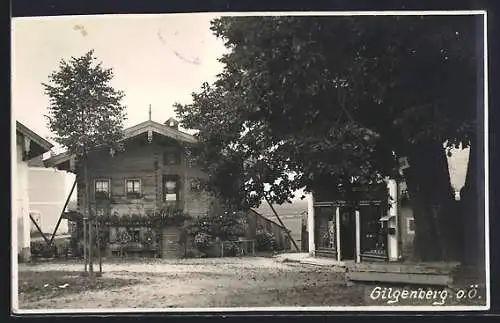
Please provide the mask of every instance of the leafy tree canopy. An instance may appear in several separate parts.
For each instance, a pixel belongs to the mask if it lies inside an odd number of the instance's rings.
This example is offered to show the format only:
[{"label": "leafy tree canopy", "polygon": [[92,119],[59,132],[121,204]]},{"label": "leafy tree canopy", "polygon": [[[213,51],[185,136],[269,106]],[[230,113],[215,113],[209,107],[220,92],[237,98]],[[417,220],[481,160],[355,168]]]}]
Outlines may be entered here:
[{"label": "leafy tree canopy", "polygon": [[476,17],[472,16],[438,16],[308,17],[280,16],[276,17],[224,17],[213,21],[211,29],[230,51],[219,60],[226,66],[214,84],[204,84],[200,92],[193,94],[193,103],[188,105],[176,104],[176,110],[185,128],[199,130],[197,136],[202,145],[198,160],[209,174],[211,183],[221,196],[239,205],[256,206],[265,195],[273,202],[282,203],[291,198],[295,190],[304,187],[309,190],[321,182],[330,185],[349,185],[353,179],[362,184],[378,182],[385,176],[395,174],[398,157],[406,156],[412,148],[428,141],[468,146],[474,134],[477,87]]},{"label": "leafy tree canopy", "polygon": [[117,142],[122,136],[123,122],[125,118],[125,108],[121,103],[124,93],[113,88],[110,83],[113,78],[113,71],[109,68],[104,68],[101,62],[96,63],[97,59],[94,55],[95,51],[91,50],[81,57],[73,57],[69,60],[61,60],[58,69],[50,74],[48,83],[42,83],[46,94],[50,99],[49,113],[46,117],[51,131],[55,134],[55,141],[65,147],[72,153],[83,154],[94,148],[103,145],[111,145]]}]

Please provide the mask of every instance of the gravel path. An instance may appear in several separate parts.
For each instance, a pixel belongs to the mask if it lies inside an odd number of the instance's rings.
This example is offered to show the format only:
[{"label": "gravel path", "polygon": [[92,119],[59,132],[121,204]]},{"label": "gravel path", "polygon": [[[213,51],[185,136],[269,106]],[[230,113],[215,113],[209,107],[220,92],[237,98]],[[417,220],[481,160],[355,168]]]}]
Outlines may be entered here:
[{"label": "gravel path", "polygon": [[[311,266],[301,266],[276,262],[273,258],[255,257],[243,258],[192,259],[180,260],[158,260],[119,262],[105,262],[103,268],[102,287],[94,287],[89,290],[80,290],[76,287],[63,293],[56,293],[41,297],[34,297],[29,291],[20,295],[19,303],[20,309],[32,309],[151,308],[185,307],[196,308],[219,307],[312,306],[328,306],[363,305],[365,290],[360,286],[347,287],[343,275],[326,268]],[[82,271],[82,263],[68,262],[66,263],[48,263],[33,265],[19,265],[21,287],[23,275],[40,276],[45,272],[75,273]],[[116,286],[106,286],[106,280],[115,280],[123,282]],[[78,276],[68,277],[66,283],[71,285]],[[44,284],[36,281],[29,284]]]}]

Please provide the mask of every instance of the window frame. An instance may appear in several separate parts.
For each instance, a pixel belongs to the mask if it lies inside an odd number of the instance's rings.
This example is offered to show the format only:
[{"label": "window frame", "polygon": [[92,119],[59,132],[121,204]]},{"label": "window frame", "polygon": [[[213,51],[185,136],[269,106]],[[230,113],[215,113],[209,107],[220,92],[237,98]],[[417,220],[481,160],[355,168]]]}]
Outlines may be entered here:
[{"label": "window frame", "polygon": [[[126,195],[131,194],[142,194],[142,180],[139,178],[126,178],[125,181],[125,193]],[[128,183],[131,182],[132,182],[132,188],[134,189],[135,187],[134,182],[138,182],[139,184],[139,189],[138,191],[134,190],[130,191],[128,189]]]},{"label": "window frame", "polygon": [[413,229],[411,229],[411,225],[410,224],[412,220],[413,222],[413,228],[415,225],[415,221],[414,217],[409,217],[406,219],[406,223],[407,233],[410,234],[415,234],[415,230]]},{"label": "window frame", "polygon": [[176,198],[175,203],[177,206],[180,200],[180,176],[176,175],[165,175],[163,178],[163,185],[162,183],[163,189],[163,194],[162,198],[163,202],[175,202],[173,201],[168,201],[167,198],[167,194],[168,194],[166,186],[167,182],[174,182],[175,184],[175,192]]},{"label": "window frame", "polygon": [[[109,197],[111,193],[111,182],[109,178],[97,178],[95,179],[94,180],[94,194],[100,192],[106,192]],[[99,190],[97,189],[97,185],[99,182],[106,183],[107,185],[107,190]]]},{"label": "window frame", "polygon": [[[167,150],[163,152],[163,165],[168,166],[174,166],[179,165],[182,163],[181,158],[181,153],[179,149],[173,149],[171,150]],[[172,162],[170,162],[170,157],[173,156]]]}]

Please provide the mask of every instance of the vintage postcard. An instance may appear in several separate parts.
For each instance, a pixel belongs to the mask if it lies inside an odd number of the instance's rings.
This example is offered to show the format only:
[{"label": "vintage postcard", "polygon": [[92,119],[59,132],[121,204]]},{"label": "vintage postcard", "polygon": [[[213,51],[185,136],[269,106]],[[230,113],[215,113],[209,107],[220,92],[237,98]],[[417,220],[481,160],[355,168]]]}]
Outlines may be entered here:
[{"label": "vintage postcard", "polygon": [[12,229],[12,313],[223,312],[260,311],[439,311],[486,310],[490,307],[488,204],[487,16],[485,11],[214,13],[29,17],[12,18],[12,130]]}]

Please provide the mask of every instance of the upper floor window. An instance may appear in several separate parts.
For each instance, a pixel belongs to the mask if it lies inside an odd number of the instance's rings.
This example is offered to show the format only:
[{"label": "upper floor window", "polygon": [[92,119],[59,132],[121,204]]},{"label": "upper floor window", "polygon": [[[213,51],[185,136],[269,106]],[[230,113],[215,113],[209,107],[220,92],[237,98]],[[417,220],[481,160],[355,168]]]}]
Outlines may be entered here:
[{"label": "upper floor window", "polygon": [[96,179],[95,182],[95,192],[101,192],[110,194],[109,193],[109,180],[107,179]]},{"label": "upper floor window", "polygon": [[179,199],[178,193],[179,193],[178,181],[178,177],[176,176],[165,176],[164,179],[164,200],[168,203],[176,203]]},{"label": "upper floor window", "polygon": [[407,232],[410,234],[414,234],[415,232],[415,223],[414,218],[407,218]]},{"label": "upper floor window", "polygon": [[165,151],[163,157],[164,165],[176,165],[180,164],[180,155],[178,151]]},{"label": "upper floor window", "polygon": [[129,193],[140,193],[141,191],[141,181],[138,179],[127,179],[126,182],[126,192]]}]

